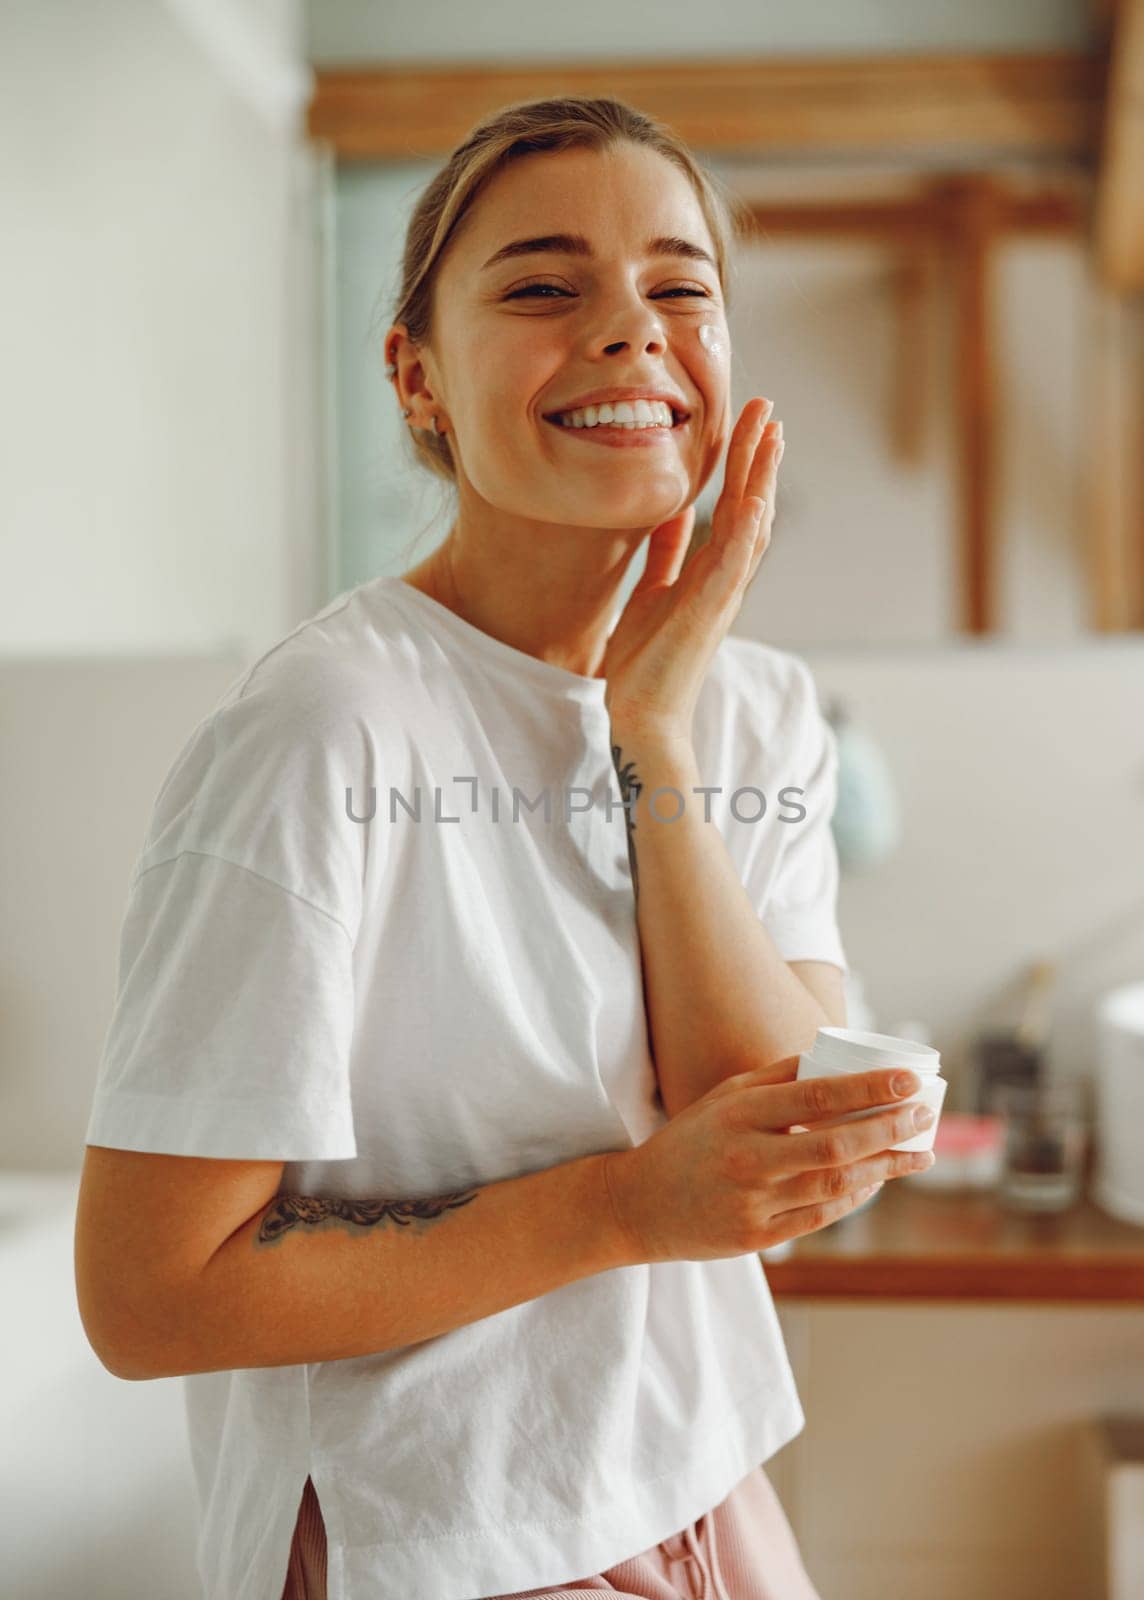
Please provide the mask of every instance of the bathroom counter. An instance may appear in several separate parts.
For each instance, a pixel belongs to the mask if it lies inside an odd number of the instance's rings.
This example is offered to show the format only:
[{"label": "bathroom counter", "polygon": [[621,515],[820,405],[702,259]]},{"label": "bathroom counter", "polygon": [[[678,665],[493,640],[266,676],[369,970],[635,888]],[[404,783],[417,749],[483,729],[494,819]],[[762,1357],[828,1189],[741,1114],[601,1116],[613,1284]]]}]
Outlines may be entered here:
[{"label": "bathroom counter", "polygon": [[1043,1216],[1005,1212],[991,1192],[930,1190],[904,1180],[891,1180],[877,1197],[855,1213],[819,1231],[795,1239],[790,1253],[781,1260],[763,1260],[766,1276],[775,1298],[975,1300],[1019,1302],[1112,1302],[1144,1304],[1144,1228],[1115,1220],[1086,1199],[1067,1213]]}]

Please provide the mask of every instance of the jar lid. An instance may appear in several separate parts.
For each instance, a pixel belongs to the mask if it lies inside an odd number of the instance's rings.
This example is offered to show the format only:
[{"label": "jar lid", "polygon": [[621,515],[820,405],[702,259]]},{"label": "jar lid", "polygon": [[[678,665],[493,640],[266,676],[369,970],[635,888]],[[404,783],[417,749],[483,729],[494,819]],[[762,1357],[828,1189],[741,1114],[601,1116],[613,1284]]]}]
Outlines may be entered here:
[{"label": "jar lid", "polygon": [[858,1071],[874,1068],[904,1067],[922,1075],[936,1075],[940,1067],[940,1053],[932,1047],[910,1040],[872,1032],[834,1027],[819,1028],[811,1054],[814,1060],[843,1070]]}]

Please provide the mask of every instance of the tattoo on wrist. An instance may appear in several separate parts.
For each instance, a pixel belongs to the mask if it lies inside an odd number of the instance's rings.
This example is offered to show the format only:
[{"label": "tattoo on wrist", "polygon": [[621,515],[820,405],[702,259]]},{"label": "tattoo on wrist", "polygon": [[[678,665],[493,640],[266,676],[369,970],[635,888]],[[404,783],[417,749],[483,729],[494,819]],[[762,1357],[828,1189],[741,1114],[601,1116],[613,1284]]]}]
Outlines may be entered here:
[{"label": "tattoo on wrist", "polygon": [[624,811],[630,871],[632,880],[634,896],[638,902],[638,868],[634,835],[636,824],[634,815],[642,785],[635,773],[635,761],[623,762],[621,745],[613,744],[611,748],[613,761],[618,777]]},{"label": "tattoo on wrist", "polygon": [[291,1230],[301,1226],[315,1227],[328,1220],[347,1223],[352,1228],[370,1228],[390,1220],[405,1228],[415,1221],[433,1222],[447,1211],[467,1204],[477,1197],[478,1189],[441,1196],[409,1201],[386,1199],[325,1198],[287,1194],[279,1195],[263,1216],[256,1237],[255,1244],[273,1244]]}]

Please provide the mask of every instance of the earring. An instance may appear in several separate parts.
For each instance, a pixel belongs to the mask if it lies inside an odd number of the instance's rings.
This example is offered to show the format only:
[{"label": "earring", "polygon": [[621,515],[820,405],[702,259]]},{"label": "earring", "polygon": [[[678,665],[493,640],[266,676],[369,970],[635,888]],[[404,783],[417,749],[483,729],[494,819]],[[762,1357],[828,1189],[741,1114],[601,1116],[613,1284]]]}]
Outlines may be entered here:
[{"label": "earring", "polygon": [[403,418],[407,419],[412,413],[412,408],[408,407],[402,409],[401,414]]},{"label": "earring", "polygon": [[438,419],[435,413],[431,420],[431,425],[434,435],[440,436],[440,429],[438,425]]},{"label": "earring", "polygon": [[395,363],[389,363],[385,368],[385,374],[386,378],[391,380],[396,375],[397,369]]}]

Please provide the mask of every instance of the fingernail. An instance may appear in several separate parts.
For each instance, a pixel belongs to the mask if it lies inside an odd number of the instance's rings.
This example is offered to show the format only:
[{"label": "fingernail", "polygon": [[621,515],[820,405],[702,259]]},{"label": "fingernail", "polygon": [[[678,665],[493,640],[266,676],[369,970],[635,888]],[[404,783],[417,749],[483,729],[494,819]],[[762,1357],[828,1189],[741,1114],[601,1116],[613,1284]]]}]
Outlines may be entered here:
[{"label": "fingernail", "polygon": [[895,1093],[901,1096],[908,1095],[921,1085],[918,1079],[914,1074],[906,1072],[897,1074],[892,1080],[892,1088]]}]

